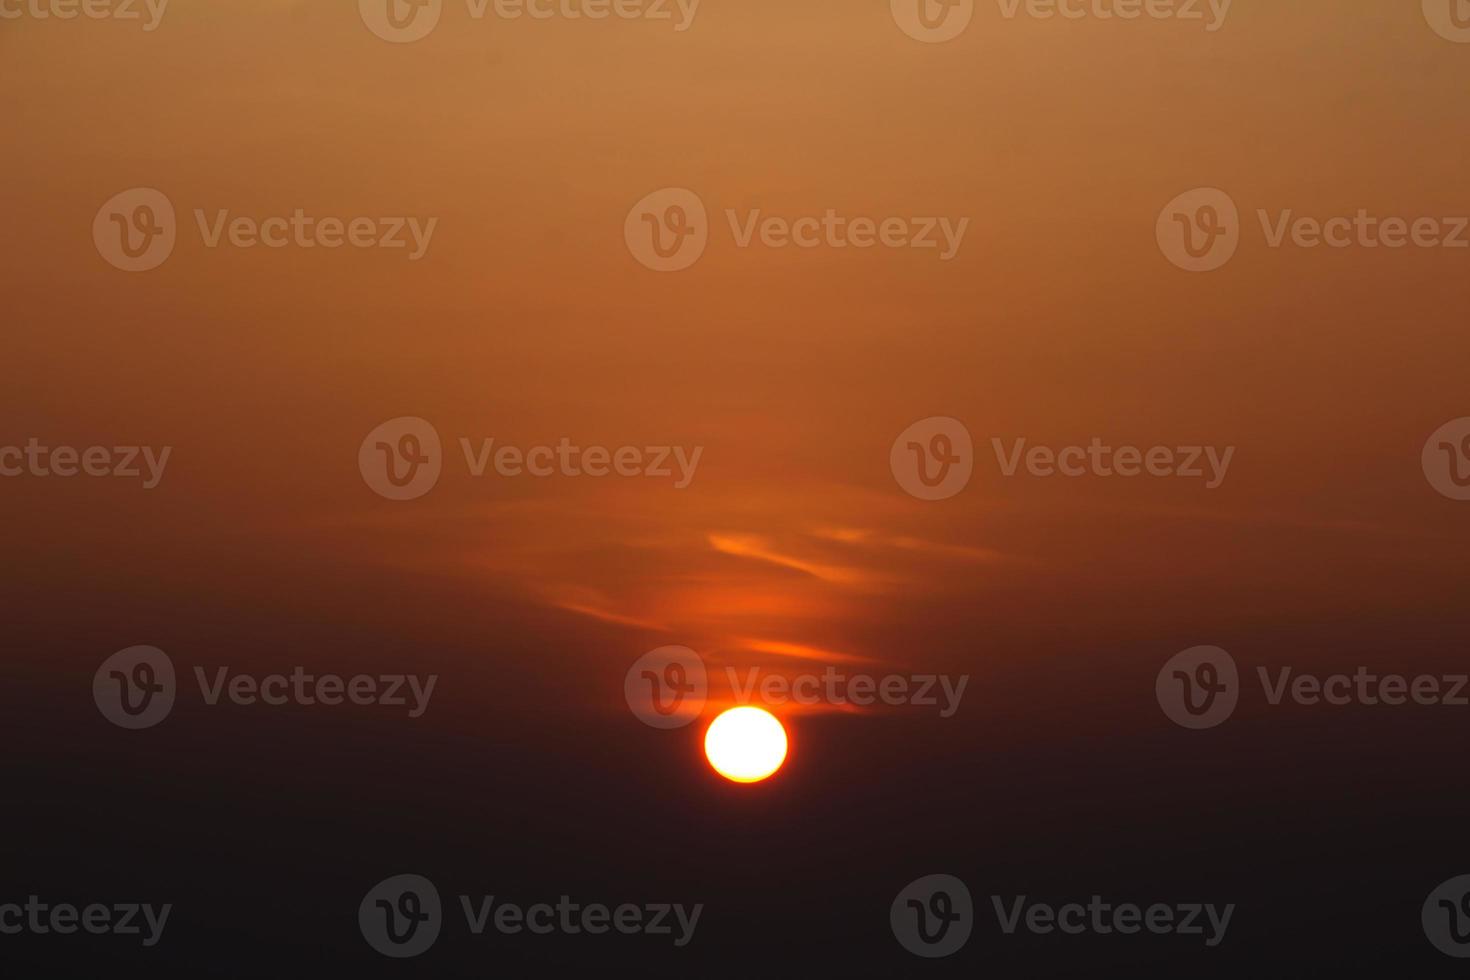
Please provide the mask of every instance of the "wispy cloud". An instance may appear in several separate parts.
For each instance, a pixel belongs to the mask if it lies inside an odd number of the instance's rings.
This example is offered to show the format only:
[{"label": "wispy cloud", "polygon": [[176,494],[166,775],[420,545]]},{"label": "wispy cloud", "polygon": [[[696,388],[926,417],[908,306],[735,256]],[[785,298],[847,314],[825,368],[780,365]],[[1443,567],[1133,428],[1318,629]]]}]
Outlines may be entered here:
[{"label": "wispy cloud", "polygon": [[719,552],[764,562],[799,571],[818,579],[831,583],[855,585],[870,581],[874,578],[870,573],[856,567],[804,559],[776,550],[769,540],[760,536],[722,533],[711,533],[708,537],[709,545]]},{"label": "wispy cloud", "polygon": [[652,630],[667,631],[667,625],[652,620],[618,611],[610,599],[593,589],[573,586],[552,586],[542,590],[546,601],[554,607],[610,623]]},{"label": "wispy cloud", "polygon": [[818,527],[811,532],[814,537],[846,545],[875,549],[887,548],[950,557],[963,560],[991,562],[1004,560],[1008,557],[997,550],[929,541],[918,537],[885,535],[869,529],[825,527]]},{"label": "wispy cloud", "polygon": [[873,658],[850,654],[836,652],[805,644],[767,639],[740,639],[733,642],[735,646],[751,651],[785,657],[828,663],[875,663]]}]

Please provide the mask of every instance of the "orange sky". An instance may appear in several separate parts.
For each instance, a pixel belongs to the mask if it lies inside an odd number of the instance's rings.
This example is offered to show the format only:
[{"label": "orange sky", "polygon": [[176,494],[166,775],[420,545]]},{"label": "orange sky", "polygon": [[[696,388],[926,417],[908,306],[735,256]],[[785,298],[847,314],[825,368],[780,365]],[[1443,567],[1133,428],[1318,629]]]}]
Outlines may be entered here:
[{"label": "orange sky", "polygon": [[[1325,217],[1361,209],[1410,217],[1470,213],[1462,106],[1470,53],[1429,33],[1416,4],[1238,3],[1219,33],[1176,22],[1006,21],[987,3],[966,35],[946,45],[917,44],[895,28],[884,3],[705,0],[689,32],[643,22],[470,22],[455,3],[430,39],[395,47],[367,32],[352,4],[181,2],[152,35],[115,23],[0,22],[0,81],[8,91],[0,264],[5,283],[5,441],[129,441],[176,447],[169,480],[149,495],[89,483],[6,483],[7,511],[43,515],[12,529],[16,559],[64,582],[84,578],[57,556],[86,552],[104,569],[133,568],[201,593],[227,589],[273,601],[336,568],[444,578],[461,594],[534,605],[608,626],[598,655],[620,664],[653,645],[676,641],[736,660],[788,643],[901,664],[959,667],[1023,657],[1041,621],[1052,647],[1086,657],[1104,636],[1166,654],[1274,610],[1312,616],[1454,608],[1456,506],[1430,492],[1417,465],[1423,439],[1445,420],[1464,415],[1466,252],[1267,249],[1253,223],[1257,207]],[[698,477],[687,490],[626,480],[474,480],[452,467],[429,498],[397,505],[368,493],[353,464],[360,439],[397,415],[422,415],[453,439],[705,446]],[[1180,481],[1004,478],[987,462],[961,497],[927,505],[904,495],[888,471],[888,445],[907,424],[934,414],[963,419],[977,440],[1236,445],[1231,478],[1216,492]],[[100,261],[88,233],[100,203],[134,185],[161,188],[182,213],[435,216],[433,249],[418,263],[398,253],[206,249],[189,227],[162,269],[128,276]],[[724,225],[723,209],[969,218],[963,250],[949,263],[922,252],[737,249]],[[1246,243],[1225,270],[1194,276],[1170,267],[1153,241],[1159,207],[1196,185],[1226,188],[1247,216]],[[667,185],[695,189],[716,221],[708,253],[689,271],[662,275],[643,269],[623,247],[623,218],[641,196]]]}]

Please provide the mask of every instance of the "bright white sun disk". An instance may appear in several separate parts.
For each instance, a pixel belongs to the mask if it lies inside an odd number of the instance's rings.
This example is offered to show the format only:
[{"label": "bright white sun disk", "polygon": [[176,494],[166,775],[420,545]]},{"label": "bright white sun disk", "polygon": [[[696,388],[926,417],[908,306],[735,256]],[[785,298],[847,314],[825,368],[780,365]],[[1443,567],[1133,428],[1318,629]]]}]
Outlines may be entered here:
[{"label": "bright white sun disk", "polygon": [[705,752],[712,766],[721,775],[735,782],[752,783],[768,778],[780,768],[786,758],[788,747],[787,735],[780,722],[770,713],[760,708],[744,706],[730,709],[719,715],[710,726],[705,735]]}]

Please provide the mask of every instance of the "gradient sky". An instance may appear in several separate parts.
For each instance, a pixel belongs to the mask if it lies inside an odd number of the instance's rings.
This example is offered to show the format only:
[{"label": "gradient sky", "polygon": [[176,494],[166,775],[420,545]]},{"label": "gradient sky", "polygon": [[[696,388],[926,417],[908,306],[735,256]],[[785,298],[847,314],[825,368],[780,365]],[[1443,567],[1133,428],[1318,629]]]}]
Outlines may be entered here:
[{"label": "gradient sky", "polygon": [[[983,3],[969,32],[949,45],[919,45],[896,30],[884,3],[705,3],[688,33],[646,22],[471,22],[455,3],[429,40],[395,47],[369,34],[350,3],[179,3],[153,35],[111,22],[0,24],[0,80],[8,89],[5,269],[7,382],[0,396],[10,438],[175,446],[168,480],[150,494],[87,481],[7,481],[8,512],[41,515],[12,529],[15,558],[57,586],[130,568],[183,593],[287,602],[314,581],[366,575],[369,595],[430,575],[463,596],[591,618],[606,628],[596,648],[555,655],[616,665],[669,641],[744,663],[774,642],[946,670],[1111,650],[1146,662],[1272,616],[1449,615],[1460,558],[1458,508],[1426,487],[1417,458],[1429,431],[1464,412],[1464,255],[1453,251],[1268,250],[1253,219],[1256,207],[1324,217],[1364,209],[1409,217],[1470,212],[1459,92],[1470,75],[1466,52],[1428,32],[1416,4],[1238,3],[1220,33],[1177,22],[1008,21]],[[434,493],[409,505],[376,499],[354,469],[357,442],[381,420],[422,415],[453,439],[704,446],[696,481],[469,479],[455,458]],[[189,212],[438,217],[431,253],[415,264],[398,253],[204,249],[190,226],[163,269],[125,276],[98,259],[87,233],[98,205],[127,186],[156,186]],[[1213,492],[1192,481],[1002,478],[987,456],[991,436],[1060,446],[1098,436],[1115,443],[1237,446],[1229,480]],[[757,207],[770,214],[936,215],[971,219],[962,253],[946,264],[929,252],[735,249],[720,212]],[[1157,210],[1178,192],[1200,185],[1226,188],[1246,216],[1246,240],[1233,263],[1212,275],[1186,275],[1166,263],[1152,239]],[[934,414],[965,420],[982,452],[974,481],[961,497],[927,505],[902,494],[887,469],[889,443],[910,422]],[[665,185],[695,189],[718,227],[703,261],[677,276],[649,273],[622,246],[623,217],[638,198]]]},{"label": "gradient sky", "polygon": [[[430,38],[393,46],[366,29],[353,0],[173,0],[161,26],[1,19],[0,444],[171,446],[163,482],[0,478],[7,571],[0,713],[11,741],[3,895],[178,901],[176,941],[138,955],[158,975],[262,976],[317,965],[368,978],[401,966],[365,946],[350,913],[384,874],[421,872],[451,893],[709,902],[698,948],[447,939],[422,966],[436,976],[575,974],[570,963],[670,965],[670,975],[908,975],[918,963],[892,941],[888,907],[904,883],[941,870],[994,893],[1240,902],[1238,942],[1209,954],[1149,937],[976,941],[952,964],[977,976],[1244,976],[1268,960],[1312,972],[1429,976],[1419,905],[1464,859],[1463,727],[1453,709],[1242,705],[1227,727],[1186,733],[1158,710],[1155,675],[1180,650],[1212,643],[1253,670],[1464,672],[1467,504],[1436,494],[1420,466],[1426,438],[1448,420],[1468,416],[1467,250],[1268,249],[1255,214],[1470,216],[1469,47],[1435,36],[1415,0],[1237,0],[1218,33],[1193,22],[1006,19],[986,0],[959,39],[923,45],[896,28],[888,0],[703,0],[691,30],[638,21],[471,22],[455,0]],[[719,667],[969,674],[962,710],[951,719],[914,706],[786,714],[793,750],[778,777],[748,788],[723,781],[700,759],[700,724],[669,733],[639,724],[622,698],[625,672],[646,651],[677,643]],[[92,703],[93,673],[110,653],[141,643],[167,650],[187,683],[194,669],[438,674],[432,710],[411,723],[371,707],[249,707],[185,698],[158,729],[122,733]],[[969,219],[961,252],[737,248],[723,211]],[[1226,481],[1002,476],[990,440],[1235,447]],[[457,440],[703,448],[695,480],[468,477]],[[207,249],[192,226],[194,208],[250,216],[437,218],[431,251]],[[159,269],[128,275],[100,257],[91,230],[102,203],[130,187],[157,187],[180,212],[179,246]],[[633,204],[668,186],[697,192],[714,224],[708,251],[691,269],[663,275],[641,266],[623,240]],[[1165,203],[1199,186],[1226,190],[1245,220],[1234,261],[1206,275],[1174,268],[1154,237]],[[890,472],[890,447],[918,419],[962,419],[979,450],[969,488],[939,503],[909,497]],[[402,415],[430,420],[447,448],[439,485],[409,503],[379,498],[357,469],[364,436]],[[40,937],[5,947],[32,967],[101,976],[138,951]]]}]

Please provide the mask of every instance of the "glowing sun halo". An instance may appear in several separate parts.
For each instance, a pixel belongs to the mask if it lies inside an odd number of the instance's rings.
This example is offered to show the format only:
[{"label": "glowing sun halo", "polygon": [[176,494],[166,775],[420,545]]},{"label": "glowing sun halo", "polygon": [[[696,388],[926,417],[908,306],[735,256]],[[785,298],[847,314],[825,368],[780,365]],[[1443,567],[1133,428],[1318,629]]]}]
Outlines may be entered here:
[{"label": "glowing sun halo", "polygon": [[771,714],[763,709],[747,706],[729,709],[718,716],[707,730],[704,741],[706,756],[717,773],[734,782],[751,783],[766,779],[778,770],[786,758],[788,747],[787,735],[781,723]]}]

